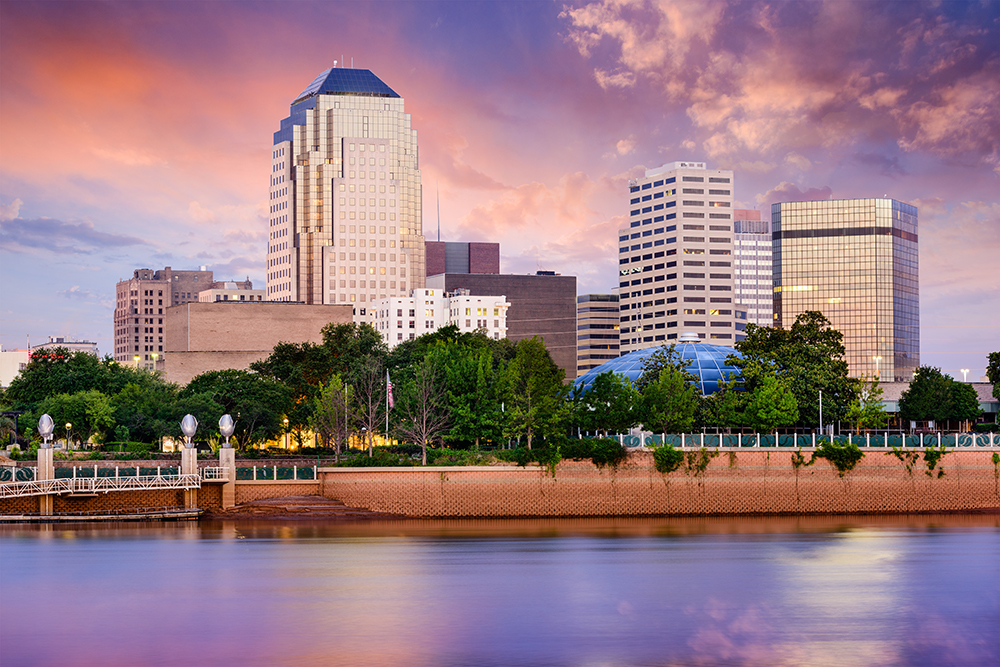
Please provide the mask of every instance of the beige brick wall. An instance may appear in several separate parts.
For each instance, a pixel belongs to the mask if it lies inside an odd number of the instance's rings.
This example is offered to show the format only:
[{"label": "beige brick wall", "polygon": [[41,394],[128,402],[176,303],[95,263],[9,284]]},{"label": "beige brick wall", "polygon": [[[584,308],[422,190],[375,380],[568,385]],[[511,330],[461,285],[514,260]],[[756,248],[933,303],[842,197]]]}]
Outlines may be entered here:
[{"label": "beige brick wall", "polygon": [[871,513],[979,510],[1000,507],[997,471],[987,451],[953,452],[943,457],[944,478],[927,477],[922,462],[910,476],[899,461],[882,451],[869,451],[856,468],[842,479],[826,460],[818,460],[813,466],[795,469],[791,462],[792,451],[738,451],[732,461],[725,451],[711,461],[702,476],[681,469],[666,476],[654,472],[651,453],[634,452],[619,470],[599,470],[588,462],[563,461],[552,478],[542,469],[499,468],[373,469],[320,469],[324,495],[354,507],[413,516],[440,517],[625,516],[658,515],[822,513]]},{"label": "beige brick wall", "polygon": [[291,496],[299,496],[320,495],[320,487],[318,482],[310,482],[236,481],[236,504],[239,505],[250,501]]}]

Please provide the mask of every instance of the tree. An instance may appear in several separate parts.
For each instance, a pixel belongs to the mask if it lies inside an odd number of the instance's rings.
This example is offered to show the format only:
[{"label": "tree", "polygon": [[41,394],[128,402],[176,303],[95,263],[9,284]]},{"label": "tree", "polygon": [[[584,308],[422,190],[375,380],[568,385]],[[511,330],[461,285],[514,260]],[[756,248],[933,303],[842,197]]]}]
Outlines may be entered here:
[{"label": "tree", "polygon": [[540,338],[535,337],[518,341],[515,358],[508,365],[505,375],[506,402],[508,406],[510,428],[513,435],[527,437],[527,448],[531,449],[532,440],[537,435],[550,436],[557,432],[566,410],[565,401],[568,390],[563,384],[564,371],[554,363]]},{"label": "tree", "polygon": [[373,358],[383,365],[388,349],[381,334],[367,323],[361,324],[348,323],[338,324],[331,323],[322,328],[323,345],[329,352],[331,372],[340,374],[344,379],[356,385],[365,370],[367,360]]},{"label": "tree", "polygon": [[413,377],[403,386],[398,403],[399,408],[399,419],[396,423],[396,430],[400,437],[421,447],[422,455],[422,466],[427,464],[427,447],[439,441],[450,425],[450,417],[447,407],[447,399],[443,381],[443,371],[433,358],[425,358],[417,367]]},{"label": "tree", "polygon": [[799,410],[798,425],[815,426],[819,421],[819,395],[822,391],[824,421],[829,423],[843,418],[857,391],[857,381],[848,376],[848,366],[844,358],[843,334],[831,327],[829,322],[819,311],[808,311],[799,315],[790,329],[763,327],[748,323],[745,339],[734,344],[743,357],[730,356],[728,362],[741,371],[741,383],[751,395],[763,378],[772,375],[783,379],[794,396]]},{"label": "tree", "polygon": [[234,419],[236,446],[242,448],[278,437],[282,433],[284,416],[292,409],[291,392],[285,385],[259,374],[242,370],[230,369],[217,371],[209,371],[196,376],[180,393],[181,399],[200,394],[206,394]]},{"label": "tree", "polygon": [[882,399],[883,391],[879,384],[879,380],[877,376],[861,378],[858,395],[850,404],[846,416],[846,420],[854,424],[857,430],[866,429],[882,429],[887,425],[889,416],[885,411]]},{"label": "tree", "polygon": [[72,431],[80,441],[88,441],[103,442],[114,425],[113,411],[109,397],[94,389],[71,394],[63,393],[45,399],[39,403],[32,417],[35,422],[43,414],[50,414],[57,426],[57,433],[61,425],[72,423]]},{"label": "tree", "polygon": [[667,365],[660,370],[657,379],[647,384],[642,393],[640,415],[643,425],[648,429],[663,433],[690,432],[694,424],[694,419],[698,404],[698,393],[684,370],[675,366]]},{"label": "tree", "polygon": [[442,358],[447,382],[447,396],[452,419],[452,425],[446,439],[463,442],[473,442],[478,449],[481,441],[497,442],[502,439],[505,425],[500,382],[503,366],[496,367],[492,349],[483,345],[468,346],[461,344],[440,344],[435,349]]},{"label": "tree", "polygon": [[765,376],[750,395],[748,404],[744,416],[744,423],[752,428],[757,432],[769,432],[780,427],[791,426],[797,422],[799,415],[798,406],[794,396],[784,380],[774,376]]},{"label": "tree", "polygon": [[674,343],[667,346],[662,346],[644,359],[641,364],[642,373],[635,382],[635,387],[639,392],[643,392],[647,385],[658,380],[662,370],[669,367],[681,371],[688,382],[696,382],[697,378],[687,370],[693,361],[681,359]]},{"label": "tree", "polygon": [[988,379],[993,385],[993,391],[992,393],[995,398],[1000,399],[1000,352],[991,352],[988,356],[988,365],[986,371]]},{"label": "tree", "polygon": [[314,398],[310,424],[314,431],[320,434],[326,447],[333,446],[335,450],[335,461],[339,462],[342,448],[347,446],[355,421],[353,388],[343,382],[340,376],[335,374],[325,383],[320,385],[318,395]]},{"label": "tree", "polygon": [[369,455],[372,456],[372,442],[375,431],[384,428],[384,421],[386,413],[386,375],[382,358],[374,356],[367,356],[362,359],[360,365],[356,368],[353,382],[357,421],[364,431]]},{"label": "tree", "polygon": [[927,366],[921,366],[914,373],[913,379],[906,390],[902,393],[899,403],[899,414],[902,419],[918,421],[933,421],[938,422],[946,420],[951,417],[953,410],[952,394],[950,378],[942,373],[939,368]]},{"label": "tree", "polygon": [[314,399],[318,395],[320,386],[328,381],[334,372],[332,355],[326,346],[307,342],[302,344],[286,343],[279,343],[267,358],[250,364],[250,370],[287,386],[292,406],[287,415],[290,423],[294,426],[300,426],[308,423]]},{"label": "tree", "polygon": [[967,422],[977,418],[981,413],[979,405],[979,398],[973,386],[967,383],[951,380],[950,385],[952,408],[952,412],[949,418],[962,422]]},{"label": "tree", "polygon": [[631,429],[639,420],[638,416],[640,400],[640,395],[627,376],[609,371],[598,375],[583,396],[579,408],[582,426],[590,431],[599,431],[604,437],[610,432],[619,433]]}]

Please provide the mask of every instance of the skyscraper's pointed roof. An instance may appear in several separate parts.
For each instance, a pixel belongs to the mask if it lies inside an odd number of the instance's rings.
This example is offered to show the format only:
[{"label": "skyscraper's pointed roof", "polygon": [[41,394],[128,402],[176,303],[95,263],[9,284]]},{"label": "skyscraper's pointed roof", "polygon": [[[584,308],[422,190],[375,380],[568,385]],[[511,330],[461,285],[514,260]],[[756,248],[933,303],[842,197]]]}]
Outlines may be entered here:
[{"label": "skyscraper's pointed roof", "polygon": [[293,104],[318,94],[334,94],[361,95],[377,97],[401,97],[368,69],[338,68],[331,68],[321,73],[295,100]]}]

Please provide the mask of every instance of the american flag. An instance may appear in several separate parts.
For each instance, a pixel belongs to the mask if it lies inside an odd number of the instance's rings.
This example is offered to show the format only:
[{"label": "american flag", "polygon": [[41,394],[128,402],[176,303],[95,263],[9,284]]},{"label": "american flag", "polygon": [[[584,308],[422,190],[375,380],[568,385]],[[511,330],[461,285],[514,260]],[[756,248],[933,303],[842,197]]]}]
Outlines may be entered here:
[{"label": "american flag", "polygon": [[390,377],[387,370],[386,381],[387,399],[388,405],[390,409],[394,407],[393,388]]}]

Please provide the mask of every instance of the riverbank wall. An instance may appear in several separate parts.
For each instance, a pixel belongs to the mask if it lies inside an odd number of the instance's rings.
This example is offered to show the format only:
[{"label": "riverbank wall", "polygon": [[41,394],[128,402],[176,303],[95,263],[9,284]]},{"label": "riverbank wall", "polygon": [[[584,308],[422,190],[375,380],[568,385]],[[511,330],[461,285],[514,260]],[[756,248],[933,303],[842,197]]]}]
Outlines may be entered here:
[{"label": "riverbank wall", "polygon": [[[810,465],[794,465],[795,450],[705,450],[710,459],[695,450],[692,462],[665,476],[655,471],[651,452],[633,451],[620,467],[600,469],[588,461],[563,461],[552,471],[542,468],[499,467],[319,469],[321,494],[352,507],[413,517],[537,517],[885,513],[964,511],[1000,511],[1000,467],[992,462],[993,451],[949,451],[931,471],[921,458],[908,469],[890,450],[866,450],[864,458],[842,477],[828,461],[818,458]],[[811,452],[802,452],[807,463]]]}]

